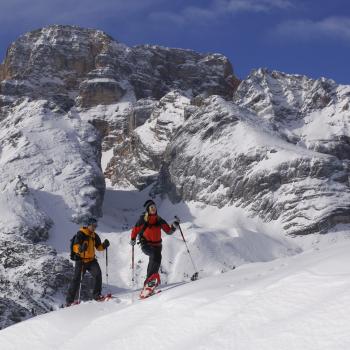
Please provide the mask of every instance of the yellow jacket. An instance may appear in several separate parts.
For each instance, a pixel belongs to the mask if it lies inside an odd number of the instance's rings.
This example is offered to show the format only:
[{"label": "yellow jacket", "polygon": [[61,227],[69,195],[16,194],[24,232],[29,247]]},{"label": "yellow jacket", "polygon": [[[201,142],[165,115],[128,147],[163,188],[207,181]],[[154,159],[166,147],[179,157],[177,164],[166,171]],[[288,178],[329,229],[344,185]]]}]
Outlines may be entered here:
[{"label": "yellow jacket", "polygon": [[[95,248],[99,251],[103,251],[104,249],[103,244],[102,246],[101,240],[98,234],[89,230],[87,227],[81,227],[77,234],[75,243],[73,245],[73,251],[78,255],[79,255],[83,262],[87,263],[95,259]],[[85,251],[81,251],[81,248],[84,242],[87,242],[87,248]]]}]

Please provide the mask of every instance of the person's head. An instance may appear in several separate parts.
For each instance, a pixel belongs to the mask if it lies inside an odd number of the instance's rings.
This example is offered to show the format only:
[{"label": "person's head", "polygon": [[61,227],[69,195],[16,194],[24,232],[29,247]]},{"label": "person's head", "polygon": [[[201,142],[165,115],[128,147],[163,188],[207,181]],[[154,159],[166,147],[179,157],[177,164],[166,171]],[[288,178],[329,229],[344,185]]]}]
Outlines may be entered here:
[{"label": "person's head", "polygon": [[144,206],[148,214],[155,215],[157,212],[157,208],[155,202],[152,200],[147,200],[144,204]]},{"label": "person's head", "polygon": [[91,218],[87,219],[86,225],[89,230],[94,232],[97,227],[97,220],[94,218]]}]

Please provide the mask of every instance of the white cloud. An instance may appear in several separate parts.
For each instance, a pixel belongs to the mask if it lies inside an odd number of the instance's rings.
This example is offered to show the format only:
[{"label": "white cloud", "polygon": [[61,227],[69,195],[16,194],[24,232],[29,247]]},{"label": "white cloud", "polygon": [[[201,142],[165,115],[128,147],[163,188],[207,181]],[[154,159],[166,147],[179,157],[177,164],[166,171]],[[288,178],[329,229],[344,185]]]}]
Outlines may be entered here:
[{"label": "white cloud", "polygon": [[293,7],[291,0],[210,0],[204,5],[195,5],[187,4],[177,11],[169,10],[170,6],[168,0],[30,0],[1,0],[0,9],[0,26],[3,27],[11,25],[27,23],[35,25],[45,23],[75,23],[87,25],[95,25],[102,22],[106,19],[124,20],[130,17],[131,22],[134,15],[142,15],[147,19],[155,21],[159,20],[172,22],[181,25],[185,23],[212,21],[228,15],[233,15],[242,12],[269,12],[273,10],[281,10]]},{"label": "white cloud", "polygon": [[158,11],[154,12],[149,15],[149,19],[154,21],[171,22],[179,25],[183,25],[187,23],[191,23],[195,19],[198,21],[212,20],[216,18],[216,14],[211,11],[207,9],[195,7],[188,7],[178,13],[166,11]]},{"label": "white cloud", "polygon": [[273,10],[282,10],[294,7],[293,6],[292,2],[288,0],[213,0],[207,7],[189,6],[176,13],[165,11],[160,11],[152,13],[149,17],[154,20],[158,20],[171,21],[178,24],[183,24],[189,22],[195,21],[199,22],[215,20],[228,15],[233,15],[242,12],[263,12],[267,13]]},{"label": "white cloud", "polygon": [[116,18],[121,18],[127,14],[140,13],[143,11],[156,8],[157,5],[166,0],[127,0],[58,0],[1,0],[0,23],[3,25],[7,23],[20,23],[20,21],[26,21],[32,23],[39,21],[53,22],[62,21],[67,21],[79,19],[81,22],[85,21],[115,17]]},{"label": "white cloud", "polygon": [[285,0],[216,0],[217,5],[225,11],[232,13],[240,12],[244,11],[249,12],[269,12],[275,9],[285,9],[293,7],[291,1]]},{"label": "white cloud", "polygon": [[272,34],[273,37],[285,38],[305,41],[326,39],[326,38],[346,40],[350,40],[350,17],[330,17],[319,21],[305,20],[301,20],[287,21],[279,24]]}]

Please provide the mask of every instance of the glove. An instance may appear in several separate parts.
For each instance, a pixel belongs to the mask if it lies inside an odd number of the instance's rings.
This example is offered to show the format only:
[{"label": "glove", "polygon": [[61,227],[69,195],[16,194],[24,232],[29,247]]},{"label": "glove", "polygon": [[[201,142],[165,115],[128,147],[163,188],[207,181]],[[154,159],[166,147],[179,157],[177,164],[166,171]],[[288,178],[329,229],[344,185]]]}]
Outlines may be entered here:
[{"label": "glove", "polygon": [[104,249],[105,249],[110,246],[110,243],[108,239],[105,239],[102,245]]},{"label": "glove", "polygon": [[179,229],[180,222],[177,220],[175,220],[172,224],[173,227],[177,229],[178,227]]},{"label": "glove", "polygon": [[133,246],[135,246],[136,242],[136,239],[131,239],[130,241],[130,245]]},{"label": "glove", "polygon": [[79,252],[81,253],[86,251],[88,247],[88,242],[84,241],[80,246],[79,248]]}]

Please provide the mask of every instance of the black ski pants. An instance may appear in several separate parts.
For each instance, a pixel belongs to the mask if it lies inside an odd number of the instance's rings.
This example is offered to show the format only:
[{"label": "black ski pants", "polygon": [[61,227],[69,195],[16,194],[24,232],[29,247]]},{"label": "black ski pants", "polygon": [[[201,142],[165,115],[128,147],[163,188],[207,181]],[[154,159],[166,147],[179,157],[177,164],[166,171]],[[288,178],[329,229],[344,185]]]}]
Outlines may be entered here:
[{"label": "black ski pants", "polygon": [[93,297],[94,299],[101,295],[102,285],[102,275],[100,267],[96,259],[88,263],[84,263],[81,261],[76,261],[75,263],[74,276],[70,284],[66,298],[66,303],[72,303],[75,299],[77,293],[79,289],[80,282],[86,271],[89,271],[92,276],[94,280]]},{"label": "black ski pants", "polygon": [[161,253],[162,249],[162,245],[157,246],[153,246],[146,243],[142,243],[141,246],[142,252],[148,256],[149,256],[149,261],[147,269],[147,278],[151,276],[152,274],[157,273],[158,273],[161,263],[162,257]]}]

